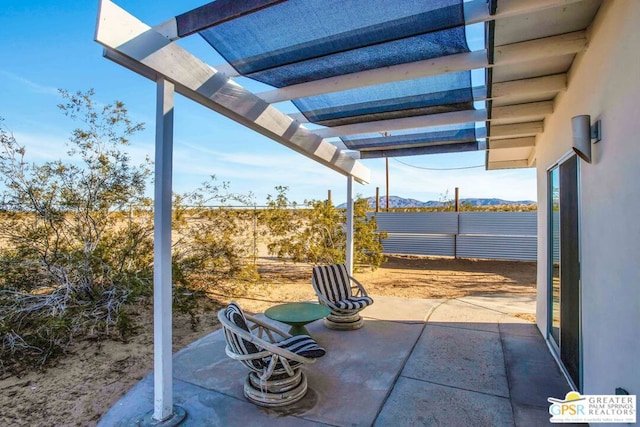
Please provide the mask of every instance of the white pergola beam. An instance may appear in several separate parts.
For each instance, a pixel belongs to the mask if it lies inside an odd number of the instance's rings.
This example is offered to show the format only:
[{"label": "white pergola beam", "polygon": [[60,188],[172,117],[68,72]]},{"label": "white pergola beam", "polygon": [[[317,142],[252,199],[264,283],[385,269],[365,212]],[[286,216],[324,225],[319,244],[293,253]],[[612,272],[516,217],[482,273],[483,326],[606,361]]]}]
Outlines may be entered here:
[{"label": "white pergola beam", "polygon": [[528,160],[521,160],[499,161],[489,161],[487,164],[487,170],[511,169],[518,168],[525,168],[529,167]]},{"label": "white pergola beam", "polygon": [[523,148],[526,147],[535,147],[535,137],[522,137],[520,138],[515,138],[501,139],[493,140],[489,141],[488,148],[492,150],[497,149]]},{"label": "white pergola beam", "polygon": [[[520,80],[510,82],[494,84],[494,96],[487,98],[486,96],[475,99],[477,101],[524,95],[542,94],[552,92],[559,92],[566,89],[566,76],[562,74],[553,76],[547,76],[534,79]],[[553,101],[541,101],[521,104],[508,105],[499,107],[493,107],[491,120],[498,120],[533,117],[553,113]],[[441,124],[448,124],[465,123],[469,121],[481,121],[486,120],[480,113],[469,118],[463,114],[457,116],[450,113],[441,113],[447,115],[437,119],[442,114],[419,116],[423,117],[433,117],[437,120],[441,120]],[[332,135],[326,128],[314,133],[325,137],[347,135],[339,132],[344,128],[348,130],[352,124],[330,128],[336,132]],[[310,121],[301,113],[291,113],[288,117],[301,123],[307,123]],[[380,124],[371,132],[378,132],[380,127],[384,127],[384,123],[402,123],[403,119],[393,119],[388,121],[366,122]],[[419,123],[419,118],[413,121]],[[360,124],[364,128],[367,124]],[[479,112],[485,110],[475,110]],[[402,129],[400,126],[397,130]]]},{"label": "white pergola beam", "polygon": [[495,66],[533,61],[546,58],[581,52],[587,47],[587,37],[585,31],[578,31],[570,33],[527,41],[506,45],[494,47],[494,62]]},{"label": "white pergola beam", "polygon": [[554,101],[542,101],[540,102],[536,102],[504,106],[493,107],[491,113],[491,120],[505,120],[522,119],[530,117],[534,118],[540,116],[545,116],[553,113]]},{"label": "white pergola beam", "polygon": [[154,26],[153,25],[152,29],[157,32],[161,34],[169,40],[174,41],[180,38],[178,35],[177,23],[175,18],[172,18],[162,23]]},{"label": "white pergola beam", "polygon": [[495,125],[491,126],[491,134],[488,138],[492,141],[489,142],[490,147],[493,143],[493,139],[514,138],[533,136],[544,131],[542,120],[541,121],[530,122],[513,124],[503,125]]},{"label": "white pergola beam", "polygon": [[[314,132],[324,138],[328,138],[370,133],[406,130],[438,126],[460,124],[487,121],[485,109],[480,109],[410,117],[406,118],[376,121],[324,128]],[[553,101],[539,102],[513,105],[501,107],[494,107],[491,120],[500,120],[507,119],[524,121],[553,113]]]},{"label": "white pergola beam", "polygon": [[344,136],[377,132],[394,131],[427,127],[475,122],[486,120],[486,114],[485,110],[466,110],[456,112],[419,116],[398,119],[394,119],[363,123],[354,124],[316,130],[315,133],[324,138]]},{"label": "white pergola beam", "polygon": [[[559,74],[550,76],[500,83],[494,83],[492,97],[486,97],[486,93],[481,93],[484,96],[474,97],[474,101],[493,100],[501,98],[516,97],[523,95],[531,95],[551,93],[555,93],[566,90],[566,74]],[[493,119],[504,118],[508,115],[522,114],[522,112],[527,112],[532,113],[537,111],[540,114],[549,114],[553,112],[553,101],[541,101],[537,102],[497,107],[492,107]],[[301,123],[309,123],[308,119],[303,114],[299,113],[290,113],[288,116]],[[521,107],[520,112],[507,113],[513,107]],[[477,87],[473,89],[474,94],[483,92],[484,88]],[[504,117],[495,117],[495,111],[504,111]]]},{"label": "white pergola beam", "polygon": [[567,77],[565,73],[548,76],[526,79],[503,82],[493,83],[491,92],[492,96],[491,99],[514,97],[525,95],[534,95],[548,93],[557,93],[566,90],[567,86]]},{"label": "white pergola beam", "polygon": [[584,50],[587,44],[586,32],[582,31],[496,47],[494,54],[494,64],[488,64],[486,50],[463,53],[365,71],[308,82],[263,92],[256,94],[268,103],[275,103],[300,98],[399,81],[409,80],[443,74],[531,61],[554,56],[560,56],[570,53],[576,53]]},{"label": "white pergola beam", "polygon": [[95,39],[113,54],[104,55],[118,62],[125,57],[121,64],[143,75],[148,76],[154,73],[174,83],[177,92],[203,105],[344,175],[350,175],[360,182],[370,182],[370,170],[356,160],[294,121],[283,113],[215,70],[185,50],[108,0],[101,0]]},{"label": "white pergola beam", "polygon": [[[491,21],[514,16],[532,13],[549,8],[558,7],[578,2],[583,0],[538,0],[534,1],[528,0],[502,0],[500,1],[495,15],[491,16],[487,9],[487,4],[486,0],[473,0],[468,2],[464,3],[465,24],[468,25]],[[223,70],[230,77],[235,77],[239,76],[236,70],[228,64],[221,64],[214,67],[219,70]],[[177,38],[177,29],[175,29],[175,19],[172,17],[173,23],[168,23],[162,24],[168,26],[167,36]],[[156,28],[162,28],[161,25]]]},{"label": "white pergola beam", "polygon": [[496,19],[532,13],[546,9],[565,6],[583,1],[584,0],[536,0],[532,2],[531,0],[499,0],[495,16]]},{"label": "white pergola beam", "polygon": [[464,3],[465,24],[472,24],[505,18],[520,15],[532,13],[546,9],[564,6],[584,0],[537,0],[533,1],[529,0],[500,0],[495,14],[492,16],[488,14],[486,1],[482,0],[475,0]]},{"label": "white pergola beam", "polygon": [[486,50],[468,52],[420,61],[364,71],[303,83],[259,93],[256,94],[266,102],[275,103],[305,97],[376,85],[397,81],[402,81],[443,74],[480,68],[488,66]]},{"label": "white pergola beam", "polygon": [[213,67],[211,67],[219,72],[223,73],[228,77],[237,77],[238,75],[236,70],[229,64],[220,64],[219,66]]}]

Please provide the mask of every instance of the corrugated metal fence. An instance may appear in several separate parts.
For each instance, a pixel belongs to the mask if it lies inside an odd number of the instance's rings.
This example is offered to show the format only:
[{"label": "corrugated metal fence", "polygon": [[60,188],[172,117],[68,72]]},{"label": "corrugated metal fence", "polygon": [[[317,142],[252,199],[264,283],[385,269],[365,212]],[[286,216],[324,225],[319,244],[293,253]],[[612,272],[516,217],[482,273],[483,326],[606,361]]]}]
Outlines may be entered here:
[{"label": "corrugated metal fence", "polygon": [[375,215],[379,231],[386,231],[389,237],[383,241],[384,254],[426,255],[433,256],[454,256],[462,258],[476,258],[535,261],[537,257],[537,212],[380,212]]}]

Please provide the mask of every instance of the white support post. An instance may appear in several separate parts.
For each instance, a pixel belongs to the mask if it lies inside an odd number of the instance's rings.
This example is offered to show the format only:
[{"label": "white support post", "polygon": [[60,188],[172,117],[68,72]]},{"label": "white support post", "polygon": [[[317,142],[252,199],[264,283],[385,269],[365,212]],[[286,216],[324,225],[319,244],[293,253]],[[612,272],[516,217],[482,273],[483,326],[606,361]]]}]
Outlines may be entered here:
[{"label": "white support post", "polygon": [[354,219],[353,184],[354,179],[351,175],[347,175],[347,197],[346,220],[346,267],[350,275],[353,274],[354,250],[354,227],[353,223]]},{"label": "white support post", "polygon": [[160,422],[173,416],[172,369],[172,288],[171,243],[172,189],[173,114],[174,100],[174,84],[161,78],[157,82],[157,98],[156,121],[154,219],[154,404],[153,419]]}]

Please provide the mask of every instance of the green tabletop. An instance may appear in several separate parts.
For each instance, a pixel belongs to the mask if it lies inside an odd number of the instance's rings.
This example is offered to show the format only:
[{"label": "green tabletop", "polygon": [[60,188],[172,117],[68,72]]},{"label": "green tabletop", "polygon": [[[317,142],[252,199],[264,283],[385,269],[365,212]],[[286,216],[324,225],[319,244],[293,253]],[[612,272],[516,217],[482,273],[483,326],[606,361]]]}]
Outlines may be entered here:
[{"label": "green tabletop", "polygon": [[265,317],[285,323],[291,326],[289,333],[293,335],[309,334],[304,325],[327,316],[331,311],[327,306],[314,303],[299,302],[295,303],[287,303],[278,305],[270,308],[265,311]]}]

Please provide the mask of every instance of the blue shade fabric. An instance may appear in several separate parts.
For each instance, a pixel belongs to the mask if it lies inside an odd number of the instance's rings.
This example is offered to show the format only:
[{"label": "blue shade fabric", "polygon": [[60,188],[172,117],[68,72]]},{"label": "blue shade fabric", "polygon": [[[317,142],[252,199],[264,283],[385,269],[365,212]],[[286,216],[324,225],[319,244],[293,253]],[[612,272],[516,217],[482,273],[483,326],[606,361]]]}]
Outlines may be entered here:
[{"label": "blue shade fabric", "polygon": [[471,71],[465,71],[405,81],[397,82],[298,99],[293,101],[296,106],[310,122],[326,126],[334,126],[365,122],[473,109],[473,92],[471,86]]},{"label": "blue shade fabric", "polygon": [[[197,32],[235,68],[239,74],[278,88],[375,69],[469,52],[465,31],[463,0],[337,0],[249,0],[242,2],[235,0],[218,0],[176,17],[179,35],[187,35]],[[403,81],[399,81],[296,99],[292,101],[310,122],[329,127],[474,109],[472,72],[464,71]],[[377,134],[341,138],[348,148],[360,151],[362,158],[478,150],[477,135],[474,123],[462,125],[415,130],[382,137]]]},{"label": "blue shade fabric", "polygon": [[414,147],[403,148],[387,150],[380,150],[364,151],[360,153],[360,158],[363,159],[379,158],[384,157],[394,157],[420,155],[454,153],[472,151],[478,151],[478,142],[467,142],[465,143],[452,143],[441,145]]},{"label": "blue shade fabric", "polygon": [[178,36],[181,37],[196,33],[212,26],[225,22],[270,6],[287,0],[217,0],[206,4],[191,11],[175,17]]},{"label": "blue shade fabric", "polygon": [[467,124],[434,127],[387,136],[373,135],[362,135],[355,138],[342,137],[341,139],[349,149],[360,151],[361,158],[403,156],[477,150],[478,146],[476,140],[477,136],[474,122]]},{"label": "blue shade fabric", "polygon": [[363,0],[290,0],[221,23],[200,32],[203,38],[223,56],[240,74],[276,87],[280,87],[377,68],[439,57],[469,51],[465,36],[462,0],[403,0],[400,6],[397,0],[378,0],[374,2]]},{"label": "blue shade fabric", "polygon": [[381,149],[403,148],[408,146],[423,145],[429,145],[456,142],[468,142],[476,140],[476,132],[474,123],[426,128],[418,131],[410,132],[403,132],[399,134],[387,136],[360,136],[355,138],[347,137],[340,138],[348,148],[354,150]]}]

